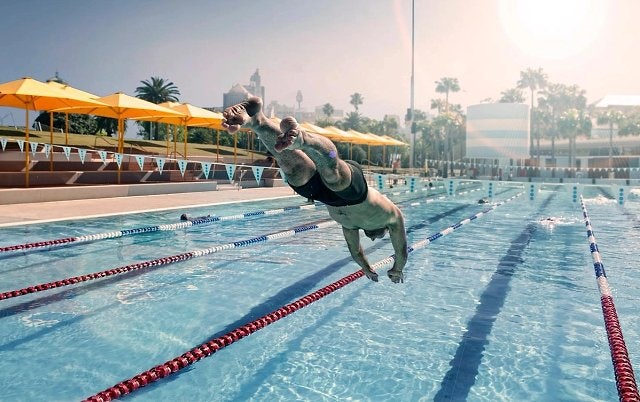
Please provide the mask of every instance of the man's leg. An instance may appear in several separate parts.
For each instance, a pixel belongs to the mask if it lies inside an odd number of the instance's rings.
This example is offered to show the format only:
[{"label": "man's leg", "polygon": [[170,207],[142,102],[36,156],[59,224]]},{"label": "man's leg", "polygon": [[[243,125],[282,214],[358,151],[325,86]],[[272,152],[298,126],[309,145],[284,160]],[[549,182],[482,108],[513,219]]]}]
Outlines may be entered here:
[{"label": "man's leg", "polygon": [[315,166],[312,160],[303,152],[299,150],[277,150],[276,145],[279,137],[282,137],[282,133],[276,124],[264,115],[262,108],[263,107],[262,100],[257,97],[252,97],[247,100],[239,104],[227,108],[223,113],[225,120],[222,125],[231,133],[236,133],[243,125],[256,132],[257,136],[274,157],[280,167],[285,173],[290,184],[297,186],[305,184],[315,173]]},{"label": "man's leg", "polygon": [[347,164],[339,158],[335,145],[328,139],[322,136],[304,131],[293,117],[285,117],[280,124],[280,129],[283,134],[279,137],[274,145],[276,151],[282,152],[300,150],[304,152],[313,162],[317,170],[321,176],[327,187],[334,191],[341,191],[348,187],[351,183],[351,170]]}]

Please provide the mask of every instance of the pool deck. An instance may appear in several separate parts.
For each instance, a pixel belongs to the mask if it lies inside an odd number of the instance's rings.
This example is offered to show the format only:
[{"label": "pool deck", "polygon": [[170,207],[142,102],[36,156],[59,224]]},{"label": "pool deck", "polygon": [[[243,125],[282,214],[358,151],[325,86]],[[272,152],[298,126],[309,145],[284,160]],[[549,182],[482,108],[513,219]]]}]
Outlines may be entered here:
[{"label": "pool deck", "polygon": [[298,197],[288,186],[276,187],[245,188],[240,190],[234,189],[211,191],[119,197],[84,199],[0,205],[0,227],[14,226],[92,217],[100,217],[139,212],[146,212],[171,209],[184,209],[223,203],[286,197]]}]

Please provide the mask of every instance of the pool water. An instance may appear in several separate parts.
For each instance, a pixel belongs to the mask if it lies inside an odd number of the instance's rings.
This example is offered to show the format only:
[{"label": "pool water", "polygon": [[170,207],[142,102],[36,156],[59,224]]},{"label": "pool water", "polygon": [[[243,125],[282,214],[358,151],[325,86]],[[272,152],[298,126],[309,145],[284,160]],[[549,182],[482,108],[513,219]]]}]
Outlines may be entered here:
[{"label": "pool water", "polygon": [[[524,194],[409,255],[405,284],[393,284],[382,274],[378,284],[362,278],[165,379],[160,380],[123,398],[138,401],[434,401],[600,401],[617,399],[616,386],[581,208],[563,188],[542,189],[533,202]],[[0,301],[0,401],[79,401],[173,358],[358,270],[350,257],[339,226],[334,226],[175,263]],[[325,207],[219,222],[166,232],[155,232],[0,258],[1,292],[250,238],[329,218]],[[634,263],[640,240],[640,201],[632,196],[621,206],[600,188],[585,187],[583,194],[611,288],[630,357],[637,374],[640,357],[640,322],[635,318],[640,290],[640,273]],[[180,214],[222,216],[302,204],[303,198],[213,206],[177,212],[169,211],[0,229],[0,246],[176,222]],[[487,208],[477,203],[484,189],[456,196],[438,197],[426,192],[390,196],[403,208],[410,245]],[[372,264],[393,253],[388,237],[374,242],[362,238],[367,255]],[[506,186],[497,187],[493,201],[506,200],[525,189]],[[558,218],[551,224],[543,220],[548,217]]]}]

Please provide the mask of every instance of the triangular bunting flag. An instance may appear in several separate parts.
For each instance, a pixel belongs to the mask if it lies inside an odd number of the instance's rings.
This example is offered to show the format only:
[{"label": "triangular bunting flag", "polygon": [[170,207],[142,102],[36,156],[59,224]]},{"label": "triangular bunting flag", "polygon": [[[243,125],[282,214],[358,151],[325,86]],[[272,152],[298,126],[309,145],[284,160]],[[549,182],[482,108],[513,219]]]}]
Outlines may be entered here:
[{"label": "triangular bunting flag", "polygon": [[87,150],[85,149],[79,148],[77,149],[78,153],[78,154],[82,163],[83,164],[84,164],[86,157]]},{"label": "triangular bunting flag", "polygon": [[71,148],[68,146],[64,146],[62,147],[65,155],[67,159],[68,161],[70,157]]},{"label": "triangular bunting flag", "polygon": [[165,159],[163,158],[154,158],[156,159],[156,163],[158,167],[159,172],[161,175],[163,171],[163,167],[165,163]]},{"label": "triangular bunting flag", "polygon": [[123,154],[119,153],[115,153],[115,157],[117,164],[117,165],[120,169],[122,162],[123,158]]},{"label": "triangular bunting flag", "polygon": [[230,182],[233,182],[234,172],[235,174],[236,165],[230,164],[225,164],[225,166]]},{"label": "triangular bunting flag", "polygon": [[98,153],[104,165],[105,164],[107,163],[106,159],[107,155],[107,152],[103,150],[99,150]]},{"label": "triangular bunting flag", "polygon": [[184,177],[184,175],[187,165],[188,161],[184,160],[178,160],[178,165],[182,176]]},{"label": "triangular bunting flag", "polygon": [[208,179],[211,167],[211,163],[205,162],[201,162],[202,171],[205,177],[205,179]]},{"label": "triangular bunting flag", "polygon": [[24,152],[24,140],[19,140],[21,139],[17,140],[17,142],[19,146],[21,152]]},{"label": "triangular bunting flag", "polygon": [[252,166],[252,171],[257,182],[259,183],[261,179],[262,173],[264,169],[264,167],[258,166]]},{"label": "triangular bunting flag", "polygon": [[36,153],[37,152],[37,148],[39,144],[36,142],[30,142],[29,145],[31,150],[31,154],[32,153],[34,157]]},{"label": "triangular bunting flag", "polygon": [[145,159],[143,155],[135,155],[136,160],[140,168],[140,170],[143,170],[144,164],[144,159]]},{"label": "triangular bunting flag", "polygon": [[45,155],[48,159],[51,151],[51,145],[49,144],[44,144],[43,146],[43,150],[45,154]]},{"label": "triangular bunting flag", "polygon": [[0,145],[2,146],[2,150],[5,151],[7,142],[7,138],[0,138]]}]

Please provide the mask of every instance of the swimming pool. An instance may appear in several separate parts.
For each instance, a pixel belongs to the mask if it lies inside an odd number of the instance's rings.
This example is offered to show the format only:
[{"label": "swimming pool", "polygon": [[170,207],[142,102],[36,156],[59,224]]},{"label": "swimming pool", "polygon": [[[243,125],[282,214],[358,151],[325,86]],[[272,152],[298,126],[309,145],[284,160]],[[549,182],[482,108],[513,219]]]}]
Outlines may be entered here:
[{"label": "swimming pool", "polygon": [[[125,397],[132,400],[257,401],[289,400],[414,401],[446,400],[493,401],[597,401],[618,399],[592,262],[580,206],[563,187],[541,190],[533,202],[523,194],[410,255],[404,284],[393,284],[384,276],[378,284],[362,278],[189,366]],[[0,301],[0,384],[3,400],[81,400],[180,355],[194,347],[244,325],[356,271],[337,224],[283,238],[257,242],[180,262],[131,272]],[[324,206],[272,215],[260,215],[170,231],[158,231],[0,258],[1,292],[257,237],[328,219]],[[640,280],[634,261],[638,242],[640,203],[633,196],[621,207],[600,188],[585,187],[583,193],[608,277],[632,363],[638,372],[640,323],[635,319]],[[453,197],[407,192],[391,196],[404,208],[410,245],[487,208],[477,203],[486,188]],[[176,222],[180,213],[169,211],[0,229],[0,246]],[[303,205],[300,198],[215,206],[185,211],[194,216],[210,214],[217,216]],[[388,238],[374,242],[363,239],[370,262],[380,261],[393,252]],[[498,186],[493,201],[506,200],[525,190],[517,187]],[[543,220],[550,215],[559,219],[551,224]]]}]

